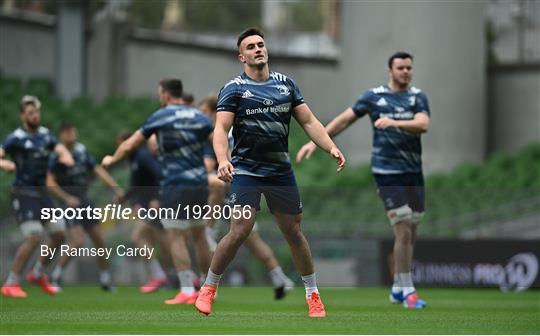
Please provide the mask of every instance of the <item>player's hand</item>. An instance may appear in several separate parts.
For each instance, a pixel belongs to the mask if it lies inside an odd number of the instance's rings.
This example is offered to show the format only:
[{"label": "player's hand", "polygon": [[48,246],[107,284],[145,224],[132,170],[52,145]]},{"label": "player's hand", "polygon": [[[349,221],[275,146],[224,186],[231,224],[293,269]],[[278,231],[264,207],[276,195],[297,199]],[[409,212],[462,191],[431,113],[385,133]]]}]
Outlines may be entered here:
[{"label": "player's hand", "polygon": [[60,155],[58,159],[59,163],[60,163],[68,167],[70,167],[74,166],[75,162],[72,156],[70,155]]},{"label": "player's hand", "polygon": [[299,163],[304,158],[309,159],[313,153],[317,148],[317,147],[314,142],[311,141],[301,147],[296,156],[296,162]]},{"label": "player's hand", "polygon": [[345,167],[346,160],[344,156],[340,150],[336,147],[335,147],[330,150],[330,154],[334,160],[335,160],[338,165],[337,172],[341,172]]},{"label": "player's hand", "polygon": [[14,162],[7,160],[0,160],[0,168],[5,171],[8,172],[14,172],[16,169],[16,165]]},{"label": "player's hand", "polygon": [[219,164],[217,174],[219,179],[223,181],[228,183],[232,182],[233,177],[233,173],[234,167],[227,159]]},{"label": "player's hand", "polygon": [[110,155],[106,155],[102,160],[101,165],[106,169],[107,169],[112,165],[113,161],[113,157]]},{"label": "player's hand", "polygon": [[113,202],[119,204],[123,202],[125,197],[125,193],[123,189],[121,188],[115,188],[114,191]]},{"label": "player's hand", "polygon": [[389,127],[396,127],[395,122],[396,121],[387,117],[382,117],[384,118],[380,118],[375,121],[374,126],[379,129],[385,129]]},{"label": "player's hand", "polygon": [[79,198],[72,196],[68,196],[65,200],[65,202],[68,207],[75,208],[79,207],[81,203]]}]

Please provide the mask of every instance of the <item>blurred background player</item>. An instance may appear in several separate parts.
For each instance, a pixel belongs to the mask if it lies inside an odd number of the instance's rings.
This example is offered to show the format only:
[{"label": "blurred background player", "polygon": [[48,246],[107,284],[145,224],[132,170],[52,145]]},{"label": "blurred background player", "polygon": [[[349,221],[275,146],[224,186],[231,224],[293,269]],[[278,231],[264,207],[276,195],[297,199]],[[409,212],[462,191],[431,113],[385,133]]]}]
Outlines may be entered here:
[{"label": "blurred background player", "polygon": [[[60,162],[68,166],[73,166],[74,162],[70,153],[66,147],[58,142],[54,136],[47,128],[40,126],[40,110],[41,104],[38,98],[33,96],[23,96],[20,106],[20,117],[23,125],[7,136],[0,147],[0,168],[8,172],[17,171],[11,190],[12,198],[12,205],[16,215],[16,219],[25,238],[19,247],[14,258],[11,270],[6,281],[1,289],[2,295],[10,297],[27,297],[27,293],[20,287],[20,275],[32,253],[41,241],[45,223],[50,235],[49,248],[58,247],[64,240],[65,223],[61,221],[54,223],[41,220],[41,209],[54,207],[52,202],[44,187],[46,179],[47,165],[51,153],[57,153]],[[36,262],[34,267],[27,275],[27,281],[38,284],[47,294],[54,294],[58,291],[49,283],[47,275],[43,271],[43,264],[47,258],[43,257]],[[7,153],[14,161],[3,159]]]},{"label": "blurred background player", "polygon": [[[77,128],[69,122],[63,122],[60,127],[58,136],[60,141],[70,152],[75,162],[73,166],[68,167],[59,161],[58,156],[54,154],[50,157],[46,183],[48,191],[62,202],[62,208],[94,208],[94,204],[89,198],[87,194],[91,176],[95,175],[114,192],[116,202],[120,200],[125,196],[123,191],[104,168],[96,164],[95,158],[91,155],[83,144],[77,141]],[[100,249],[105,247],[105,243],[99,220],[82,216],[84,219],[65,219],[67,227],[68,244],[70,248],[81,248],[85,243],[85,232],[89,236],[94,246]],[[97,256],[96,260],[100,270],[99,279],[101,288],[108,291],[112,290],[112,279],[106,256]],[[52,284],[59,289],[63,272],[71,258],[68,254],[63,254],[51,275]]]},{"label": "blurred background player", "polygon": [[[421,155],[421,134],[427,132],[430,118],[430,112],[427,97],[422,91],[414,87],[409,87],[412,77],[413,56],[405,52],[397,52],[388,59],[389,83],[366,91],[354,104],[331,121],[325,128],[332,137],[339,134],[360,118],[368,114],[373,125],[373,147],[371,165],[373,175],[378,187],[378,192],[383,202],[394,233],[394,282],[389,299],[394,303],[403,303],[406,308],[425,308],[426,301],[419,299],[413,283],[411,269],[414,248],[417,232],[417,227],[424,213],[424,182]],[[297,154],[297,161],[301,161],[304,157],[309,158],[316,149],[315,143],[311,142],[302,147]]]},{"label": "blurred background player", "polygon": [[[161,175],[161,168],[156,156],[157,150],[157,143],[155,137],[151,136],[144,147],[144,145],[135,150],[129,157],[130,167],[130,177],[129,188],[124,199],[130,199],[136,212],[141,208],[159,208],[159,182]],[[145,247],[152,248],[156,242],[160,249],[160,253],[163,260],[170,261],[169,247],[165,233],[159,219],[153,220],[137,219],[137,224],[132,232],[131,239],[136,246],[140,248]],[[167,275],[163,269],[157,256],[155,254],[150,260],[146,257],[142,257],[148,267],[150,276],[146,284],[140,287],[140,293],[152,293],[161,287],[167,285]],[[131,136],[131,132],[127,131],[121,131],[117,138],[117,145],[119,145]]]},{"label": "blurred background player", "polygon": [[208,181],[203,159],[204,144],[211,141],[212,131],[212,121],[197,109],[184,104],[182,98],[182,82],[178,79],[165,79],[160,81],[159,92],[160,101],[164,107],[150,116],[142,127],[120,145],[112,156],[103,157],[103,165],[108,167],[124,159],[137,148],[143,145],[145,141],[153,134],[157,134],[159,159],[161,166],[162,178],[160,182],[161,190],[160,206],[164,208],[177,209],[179,204],[183,205],[181,211],[172,218],[162,218],[161,221],[169,238],[171,256],[177,272],[181,287],[180,292],[173,298],[164,302],[167,304],[194,304],[198,294],[193,284],[197,280],[194,273],[191,269],[191,263],[187,243],[188,233],[192,234],[194,240],[199,270],[208,269],[211,256],[205,234],[203,220],[189,220],[192,213],[188,213],[184,207],[204,206],[207,201],[208,189]]},{"label": "blurred background player", "polygon": [[[258,226],[256,222],[252,231],[245,241],[244,244],[266,268],[273,285],[275,299],[281,299],[285,297],[286,292],[291,290],[295,287],[293,281],[285,275],[276,258],[270,246],[263,241],[257,230]],[[205,146],[205,153],[204,162],[208,173],[209,191],[208,203],[212,209],[216,206],[223,206],[226,194],[229,184],[219,179],[216,174],[218,165],[215,154],[211,146]],[[211,95],[200,101],[199,108],[202,112],[209,116],[214,124],[216,119],[217,96]],[[217,245],[216,240],[217,233],[216,218],[212,217],[206,223],[207,227],[206,230],[207,236],[211,250],[214,251]],[[232,143],[232,137],[229,133],[229,139]]]},{"label": "blurred background player", "polygon": [[[218,162],[218,177],[226,182],[232,182],[230,204],[249,208],[249,215],[243,215],[238,219],[232,218],[229,232],[220,241],[213,256],[207,278],[195,305],[197,310],[206,315],[210,314],[219,282],[226,268],[234,257],[238,249],[252,231],[256,217],[256,211],[260,209],[260,198],[263,193],[268,206],[289,245],[296,266],[304,283],[310,317],[325,317],[326,315],[316,283],[316,278],[310,249],[307,241],[301,230],[302,206],[299,192],[288,154],[288,140],[290,120],[293,116],[309,136],[328,152],[339,165],[338,172],[344,168],[345,159],[307,105],[296,83],[285,75],[269,71],[268,56],[263,33],[255,28],[248,28],[239,35],[237,42],[239,61],[243,63],[243,73],[227,83],[220,91],[213,143]],[[228,133],[233,125],[234,148],[229,162],[229,146]]]}]

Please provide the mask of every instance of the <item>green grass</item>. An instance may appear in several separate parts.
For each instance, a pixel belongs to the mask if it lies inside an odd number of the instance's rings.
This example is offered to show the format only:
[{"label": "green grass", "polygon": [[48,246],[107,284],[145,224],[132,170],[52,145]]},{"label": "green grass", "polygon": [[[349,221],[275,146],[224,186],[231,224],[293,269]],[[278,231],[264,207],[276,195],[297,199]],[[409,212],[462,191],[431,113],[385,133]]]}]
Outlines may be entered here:
[{"label": "green grass", "polygon": [[58,296],[50,297],[35,288],[28,288],[29,299],[0,299],[0,332],[12,334],[96,334],[100,333],[113,334],[536,334],[540,333],[540,292],[536,290],[523,293],[502,293],[497,290],[447,289],[425,289],[421,292],[430,305],[426,310],[406,310],[400,306],[388,304],[387,289],[374,288],[352,289],[321,289],[327,312],[327,318],[314,320],[308,318],[302,290],[298,288],[283,301],[273,301],[270,288],[221,288],[212,316],[206,317],[196,312],[192,306],[166,306],[163,300],[174,295],[174,291],[163,291],[148,295],[140,295],[135,288],[120,287],[116,294],[104,293],[93,287],[68,288]]}]

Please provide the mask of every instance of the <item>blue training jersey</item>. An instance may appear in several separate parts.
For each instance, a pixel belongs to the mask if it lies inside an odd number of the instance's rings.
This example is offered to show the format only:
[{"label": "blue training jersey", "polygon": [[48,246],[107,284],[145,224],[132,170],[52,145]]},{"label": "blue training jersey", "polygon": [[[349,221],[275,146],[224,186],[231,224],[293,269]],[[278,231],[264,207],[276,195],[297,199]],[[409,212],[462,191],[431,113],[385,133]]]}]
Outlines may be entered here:
[{"label": "blue training jersey", "polygon": [[69,168],[58,161],[58,155],[53,153],[50,158],[49,163],[49,171],[53,173],[59,186],[70,194],[80,198],[85,197],[88,189],[89,184],[96,162],[95,158],[89,153],[84,145],[80,143],[76,143],[71,151],[75,164]]},{"label": "blue training jersey", "polygon": [[217,109],[218,113],[224,111],[233,112],[235,115],[232,132],[234,141],[234,145],[231,162],[235,168],[235,174],[257,176],[273,176],[289,174],[292,170],[288,151],[289,126],[293,109],[304,102],[304,98],[295,82],[286,76],[276,72],[271,72],[268,81],[258,82],[251,79],[244,73],[230,81],[221,89],[218,99]]},{"label": "blue training jersey", "polygon": [[160,186],[166,186],[191,187],[207,185],[207,174],[204,165],[203,157],[204,147],[213,129],[212,121],[196,108],[184,105],[169,105],[151,115],[140,130],[147,139],[153,134],[157,134],[159,149],[158,157],[161,168],[161,176]]},{"label": "blue training jersey", "polygon": [[30,133],[22,128],[18,128],[5,138],[1,146],[8,155],[12,158],[16,165],[16,175],[12,186],[20,187],[43,186],[45,185],[46,174],[47,170],[49,157],[58,143],[56,138],[46,127],[39,127],[37,133]]},{"label": "blue training jersey", "polygon": [[[392,127],[384,129],[378,129],[373,126],[373,144],[371,164],[373,173],[380,174],[422,173],[422,162],[421,157],[422,151],[420,134],[414,134],[398,128]],[[425,113],[430,116],[428,100],[425,94],[414,86],[403,92],[393,92],[387,85],[367,90],[356,102],[352,107],[355,114],[359,117],[369,114],[372,124],[379,118],[386,117],[396,120],[413,120],[416,113]]]}]

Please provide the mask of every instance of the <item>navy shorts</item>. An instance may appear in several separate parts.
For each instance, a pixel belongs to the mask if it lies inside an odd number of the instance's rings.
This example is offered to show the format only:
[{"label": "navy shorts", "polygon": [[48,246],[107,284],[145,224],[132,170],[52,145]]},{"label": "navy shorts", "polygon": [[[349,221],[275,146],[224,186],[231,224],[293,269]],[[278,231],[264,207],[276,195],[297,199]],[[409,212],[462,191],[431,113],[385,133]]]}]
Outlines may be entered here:
[{"label": "navy shorts", "polygon": [[152,200],[160,200],[159,191],[159,187],[151,186],[138,186],[136,187],[131,187],[130,190],[131,197],[131,202],[134,206],[138,206],[142,208],[148,208]]},{"label": "navy shorts", "polygon": [[300,195],[294,174],[292,172],[285,175],[262,177],[243,175],[234,175],[231,187],[231,190],[228,202],[230,206],[238,205],[243,206],[248,205],[260,211],[260,206],[261,194],[265,197],[269,210],[273,213],[276,211],[287,214],[298,214],[302,213],[302,205]]},{"label": "navy shorts", "polygon": [[401,174],[373,174],[378,188],[378,193],[382,200],[387,211],[398,208],[402,206],[407,205],[411,208],[413,212],[424,212],[425,208],[425,202],[424,179],[422,173],[405,173]]},{"label": "navy shorts", "polygon": [[172,209],[174,213],[173,218],[165,218],[168,219],[177,219],[182,220],[193,219],[193,215],[194,211],[191,209],[195,206],[203,207],[207,204],[208,194],[208,186],[198,186],[194,187],[163,187],[160,192],[161,194],[160,208],[165,208]]},{"label": "navy shorts", "polygon": [[34,188],[12,187],[11,194],[12,206],[14,210],[17,222],[21,224],[28,221],[39,221],[43,224],[47,221],[41,220],[41,210],[44,208],[53,208],[54,205],[50,195],[46,192],[44,188],[34,187]]},{"label": "navy shorts", "polygon": [[[80,201],[79,207],[73,208],[77,214],[73,219],[70,213],[70,218],[65,218],[66,227],[69,229],[77,225],[81,225],[85,230],[88,230],[99,223],[99,219],[93,219],[94,213],[93,215],[93,210],[95,207],[93,203],[89,199],[85,197],[79,197]],[[70,208],[64,203],[61,204],[64,209]],[[80,215],[82,216],[78,216],[78,209],[82,209]]]}]

